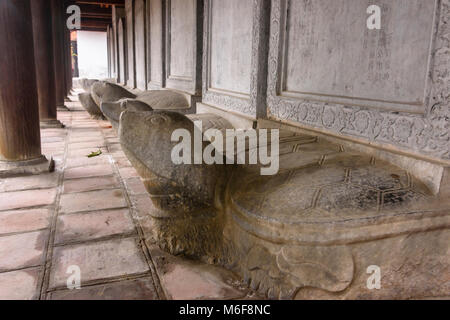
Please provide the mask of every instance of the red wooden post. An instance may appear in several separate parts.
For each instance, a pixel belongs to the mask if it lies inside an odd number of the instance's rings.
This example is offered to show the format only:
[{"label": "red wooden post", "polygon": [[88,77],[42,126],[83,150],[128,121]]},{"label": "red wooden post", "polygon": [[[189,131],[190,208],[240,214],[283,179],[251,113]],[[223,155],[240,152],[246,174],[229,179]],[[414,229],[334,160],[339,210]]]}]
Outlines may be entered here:
[{"label": "red wooden post", "polygon": [[53,47],[51,3],[47,0],[33,0],[31,3],[33,27],[34,49],[36,72],[36,77],[38,96],[40,121],[42,127],[62,127],[62,125],[57,119],[55,80],[54,73],[55,75]]},{"label": "red wooden post", "polygon": [[56,108],[65,108],[64,103],[64,99],[66,94],[65,89],[65,69],[64,56],[65,54],[63,42],[63,37],[65,25],[63,22],[63,8],[61,0],[50,0],[51,4],[52,19],[53,39],[53,50],[54,58],[55,78],[56,100]]},{"label": "red wooden post", "polygon": [[39,115],[34,56],[34,51],[30,0],[1,0],[0,5],[0,46],[1,50],[0,59],[0,175],[30,172],[35,173],[49,169],[49,162],[41,155]]}]

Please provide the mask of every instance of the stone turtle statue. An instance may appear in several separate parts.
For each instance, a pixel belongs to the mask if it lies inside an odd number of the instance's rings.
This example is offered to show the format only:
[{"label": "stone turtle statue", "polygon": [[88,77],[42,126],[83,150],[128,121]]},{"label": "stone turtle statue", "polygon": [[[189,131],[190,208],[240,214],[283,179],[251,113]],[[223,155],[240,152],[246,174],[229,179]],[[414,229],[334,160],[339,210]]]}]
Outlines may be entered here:
[{"label": "stone turtle statue", "polygon": [[115,102],[119,100],[127,98],[134,99],[136,98],[136,95],[120,85],[104,81],[99,81],[92,85],[92,91],[91,89],[92,98],[100,109],[102,102]]},{"label": "stone turtle statue", "polygon": [[86,92],[90,92],[93,85],[94,84],[100,80],[92,79],[88,79],[84,78],[80,80],[80,84],[84,91]]},{"label": "stone turtle statue", "polygon": [[83,92],[85,93],[80,93],[78,96],[80,102],[83,108],[95,119],[105,119],[102,112],[98,106],[92,98],[92,97],[91,93],[87,92]]},{"label": "stone turtle statue", "polygon": [[124,98],[114,102],[102,102],[100,106],[102,111],[105,116],[111,123],[114,128],[118,131],[120,115],[124,110],[142,111],[163,110],[183,113],[187,111],[190,107],[189,103],[185,96],[176,92],[165,90],[156,90],[152,91],[147,91],[138,95],[134,99]]},{"label": "stone turtle statue", "polygon": [[[180,254],[221,265],[238,273],[253,290],[270,298],[292,299],[317,298],[350,299],[402,299],[449,296],[450,191],[448,173],[439,193],[433,194],[428,187],[405,170],[367,155],[347,150],[342,146],[318,138],[281,130],[279,151],[280,171],[274,176],[261,176],[258,165],[177,165],[172,162],[171,153],[176,142],[171,141],[172,131],[183,128],[194,136],[198,129],[194,123],[196,116],[210,122],[203,128],[212,127],[222,130],[233,127],[225,120],[215,115],[186,116],[176,112],[124,110],[120,117],[119,136],[123,150],[140,175],[155,206],[148,212],[153,225],[145,231],[150,239],[172,254]],[[374,268],[381,270],[381,290],[369,290],[370,274],[366,273]],[[201,147],[206,148],[212,144],[206,140]]]}]

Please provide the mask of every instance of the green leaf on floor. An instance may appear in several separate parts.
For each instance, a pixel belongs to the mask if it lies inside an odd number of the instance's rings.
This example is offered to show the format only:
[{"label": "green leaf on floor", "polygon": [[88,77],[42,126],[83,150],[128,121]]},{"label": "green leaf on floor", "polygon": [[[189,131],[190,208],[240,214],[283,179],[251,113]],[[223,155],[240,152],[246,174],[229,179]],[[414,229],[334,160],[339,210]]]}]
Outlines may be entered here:
[{"label": "green leaf on floor", "polygon": [[91,158],[99,156],[102,154],[102,151],[100,150],[96,152],[93,152],[86,157]]}]

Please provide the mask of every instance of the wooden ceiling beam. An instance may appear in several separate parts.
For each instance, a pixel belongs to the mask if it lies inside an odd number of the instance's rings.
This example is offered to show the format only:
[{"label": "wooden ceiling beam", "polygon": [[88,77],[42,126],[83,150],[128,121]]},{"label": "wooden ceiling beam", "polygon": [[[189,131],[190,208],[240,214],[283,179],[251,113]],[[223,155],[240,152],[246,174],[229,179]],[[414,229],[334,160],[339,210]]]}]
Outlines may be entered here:
[{"label": "wooden ceiling beam", "polygon": [[81,4],[96,5],[102,7],[109,7],[113,5],[120,7],[124,7],[125,3],[125,0],[75,0],[75,4]]}]

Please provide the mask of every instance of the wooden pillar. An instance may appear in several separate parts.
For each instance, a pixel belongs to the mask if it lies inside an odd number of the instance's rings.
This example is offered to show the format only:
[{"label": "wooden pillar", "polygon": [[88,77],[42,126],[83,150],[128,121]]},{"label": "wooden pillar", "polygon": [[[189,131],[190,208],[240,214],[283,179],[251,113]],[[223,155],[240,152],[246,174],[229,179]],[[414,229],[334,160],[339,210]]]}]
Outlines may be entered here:
[{"label": "wooden pillar", "polygon": [[65,26],[63,22],[63,8],[61,0],[50,0],[51,3],[52,21],[53,49],[55,74],[56,105],[59,108],[65,108],[64,103],[64,99],[66,94],[65,89],[65,67],[64,58],[65,54],[63,42],[63,38],[64,30]]},{"label": "wooden pillar", "polygon": [[73,77],[77,78],[79,77],[78,60],[78,56],[77,58],[78,53],[77,42],[77,33],[76,31],[72,31],[71,34],[71,62],[73,59]]},{"label": "wooden pillar", "polygon": [[[66,25],[65,20],[64,18],[63,20],[63,26],[64,30],[63,35],[64,62],[65,80],[65,97],[69,97],[72,87],[72,68],[71,61],[70,40],[70,32]],[[71,101],[68,98],[67,99],[67,101]],[[65,7],[64,9],[63,7],[64,11],[65,13]]]},{"label": "wooden pillar", "polygon": [[[0,59],[0,174],[25,172],[27,165],[47,163],[47,172],[49,168],[47,160],[41,154],[39,116],[34,57],[34,51],[30,0],[1,0],[0,5],[0,46],[1,50]],[[32,171],[36,174],[36,166]]]},{"label": "wooden pillar", "polygon": [[36,79],[38,98],[40,122],[44,126],[49,126],[62,127],[61,123],[57,121],[56,96],[54,70],[52,26],[51,3],[47,0],[33,0],[31,2],[34,45],[34,51],[36,70]]}]

